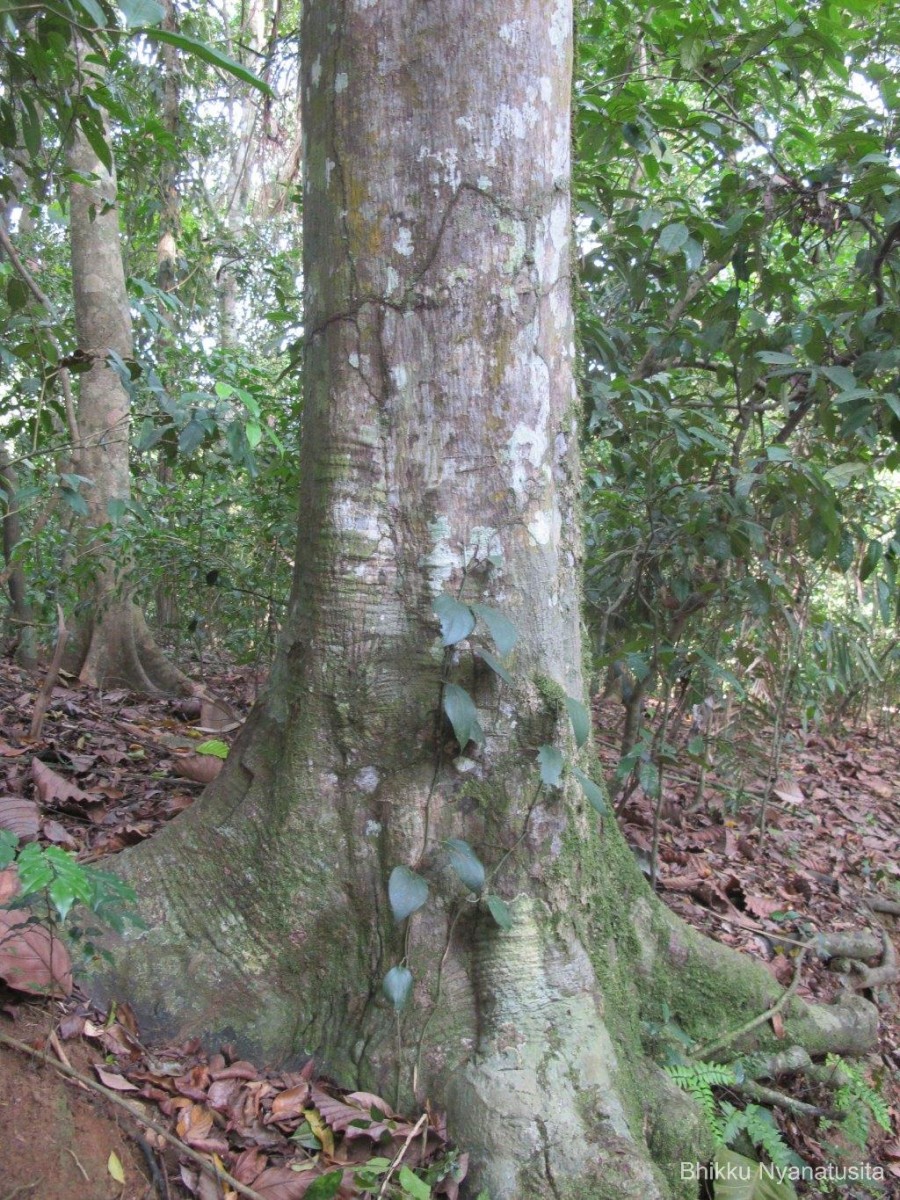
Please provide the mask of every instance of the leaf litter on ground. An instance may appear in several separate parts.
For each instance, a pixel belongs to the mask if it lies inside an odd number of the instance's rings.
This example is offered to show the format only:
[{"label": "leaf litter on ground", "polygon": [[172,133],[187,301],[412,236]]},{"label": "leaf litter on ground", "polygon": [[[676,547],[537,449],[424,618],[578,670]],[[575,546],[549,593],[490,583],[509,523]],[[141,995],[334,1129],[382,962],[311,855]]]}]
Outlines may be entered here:
[{"label": "leaf litter on ground", "polygon": [[[794,977],[791,944],[821,932],[896,929],[896,917],[873,915],[866,902],[874,896],[897,897],[900,886],[899,753],[892,737],[879,738],[866,726],[829,736],[793,728],[769,808],[766,838],[759,845],[756,804],[729,804],[729,771],[710,769],[699,804],[696,777],[668,775],[660,809],[659,876],[661,898],[695,927],[762,960],[785,987]],[[106,1017],[71,999],[60,1010],[59,1036],[95,1047],[96,1071],[110,1089],[158,1114],[192,1151],[227,1166],[240,1183],[270,1200],[378,1194],[386,1172],[418,1123],[395,1112],[385,1100],[367,1093],[345,1092],[315,1075],[313,1063],[291,1072],[269,1072],[223,1051],[207,1056],[197,1044],[145,1047],[125,1003]],[[2,663],[0,680],[0,827],[75,851],[82,862],[92,863],[147,837],[193,802],[203,788],[184,778],[178,764],[214,736],[227,744],[258,685],[249,672],[231,671],[214,680],[229,720],[214,721],[199,701],[148,701],[122,691],[102,694],[74,685],[55,687],[40,743],[27,740],[33,684],[17,667]],[[401,1180],[420,1179],[436,1196],[456,1197],[467,1158],[451,1147],[442,1120],[428,1109],[421,1128],[406,1148],[385,1194],[409,1195]],[[164,1165],[171,1193],[211,1198],[219,1185],[170,1147],[152,1145]],[[880,1054],[886,1100],[900,1113],[900,1024],[894,1006],[883,1007]],[[620,815],[621,826],[638,857],[646,859],[652,847],[653,802],[638,788]],[[808,955],[799,992],[812,1001],[829,1002],[841,985],[826,963]],[[600,753],[611,777],[617,758],[613,744],[622,713],[612,701],[594,710]],[[890,1178],[900,1179],[900,1144],[895,1133],[873,1149]],[[819,1148],[809,1130],[787,1121],[794,1147],[813,1161]],[[745,746],[747,762],[764,761],[766,746]],[[745,781],[749,799],[765,785],[761,772]],[[22,1002],[10,991],[9,1013]]]}]

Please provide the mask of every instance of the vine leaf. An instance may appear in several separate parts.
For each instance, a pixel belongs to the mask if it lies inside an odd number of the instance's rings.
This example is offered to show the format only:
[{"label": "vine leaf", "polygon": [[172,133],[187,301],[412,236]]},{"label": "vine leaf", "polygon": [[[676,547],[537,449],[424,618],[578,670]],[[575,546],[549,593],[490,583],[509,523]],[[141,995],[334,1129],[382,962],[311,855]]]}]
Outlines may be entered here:
[{"label": "vine leaf", "polygon": [[449,683],[444,686],[443,703],[444,711],[450,722],[461,751],[465,750],[470,739],[480,743],[483,739],[483,733],[477,718],[477,711],[471,696],[459,685]]},{"label": "vine leaf", "polygon": [[497,658],[483,649],[479,649],[476,654],[498,675],[501,680],[510,686],[514,686],[514,680],[510,674]]},{"label": "vine leaf", "polygon": [[392,911],[396,921],[401,922],[418,910],[427,902],[429,895],[429,886],[426,880],[406,866],[401,865],[394,868],[389,878],[388,891]]},{"label": "vine leaf", "polygon": [[488,629],[501,657],[506,657],[513,649],[518,639],[518,632],[513,624],[504,614],[490,606],[479,603],[473,603],[471,608],[477,616],[483,620]]},{"label": "vine leaf", "polygon": [[485,882],[485,870],[483,865],[467,842],[460,839],[448,839],[444,844],[448,854],[449,864],[451,868],[466,887],[475,894],[480,894],[483,890]]},{"label": "vine leaf", "polygon": [[513,923],[511,914],[508,905],[499,897],[495,895],[489,895],[485,898],[488,909],[496,924],[505,931],[509,931],[512,927]]},{"label": "vine leaf", "polygon": [[567,695],[565,701],[573,730],[577,747],[581,748],[587,741],[590,735],[591,722],[588,710],[582,702],[572,697]]},{"label": "vine leaf", "polygon": [[433,610],[441,623],[442,643],[445,647],[452,646],[470,635],[475,626],[476,618],[471,608],[444,592],[434,600]]},{"label": "vine leaf", "polygon": [[592,807],[601,815],[607,812],[607,804],[605,795],[600,786],[586,774],[577,767],[573,767],[573,773],[580,785],[586,798]]},{"label": "vine leaf", "polygon": [[388,971],[383,981],[382,987],[384,994],[397,1012],[401,1012],[408,1002],[412,992],[413,980],[412,974],[407,968],[400,966],[395,966]]},{"label": "vine leaf", "polygon": [[538,751],[538,760],[540,767],[540,776],[543,784],[549,787],[557,788],[561,786],[561,782],[563,767],[563,757],[558,749],[549,745],[542,745]]}]

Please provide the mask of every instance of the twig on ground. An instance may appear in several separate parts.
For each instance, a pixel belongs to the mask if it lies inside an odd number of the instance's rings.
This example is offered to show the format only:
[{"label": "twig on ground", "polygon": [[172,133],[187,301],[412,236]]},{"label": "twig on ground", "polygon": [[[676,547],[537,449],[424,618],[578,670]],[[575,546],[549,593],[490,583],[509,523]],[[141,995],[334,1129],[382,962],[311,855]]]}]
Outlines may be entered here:
[{"label": "twig on ground", "polygon": [[30,732],[30,738],[35,741],[39,739],[47,709],[49,705],[53,689],[59,676],[69,632],[66,627],[62,607],[57,605],[58,623],[57,640],[53,658],[47,672],[43,683],[36,696]]},{"label": "twig on ground", "polygon": [[233,1190],[250,1200],[266,1200],[261,1194],[241,1183],[223,1168],[218,1167],[167,1129],[144,1114],[121,1096],[84,1075],[25,1043],[10,1037],[0,1030],[0,1043],[7,1045],[44,1063],[60,1073],[85,1085],[127,1112],[132,1118],[164,1139],[177,1149],[179,1153],[189,1158],[218,1183],[225,1183]]},{"label": "twig on ground", "polygon": [[772,1006],[743,1025],[706,1044],[693,1047],[692,1056],[702,1059],[709,1057],[740,1037],[759,1027],[782,1010],[795,993],[799,985],[804,957],[811,946],[808,942],[801,950],[798,956],[794,976],[789,986]]},{"label": "twig on ground", "polygon": [[378,1195],[378,1200],[383,1200],[387,1193],[387,1188],[391,1178],[401,1163],[410,1145],[427,1120],[427,1114],[423,1113],[407,1137],[391,1164],[383,1180]]}]

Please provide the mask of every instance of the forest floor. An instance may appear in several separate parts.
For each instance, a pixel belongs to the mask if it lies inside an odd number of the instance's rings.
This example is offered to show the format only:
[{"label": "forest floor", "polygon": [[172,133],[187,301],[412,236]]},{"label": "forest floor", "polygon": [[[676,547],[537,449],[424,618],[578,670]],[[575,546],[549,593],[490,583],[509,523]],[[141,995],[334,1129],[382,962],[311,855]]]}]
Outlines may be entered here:
[{"label": "forest floor", "polygon": [[[413,1195],[456,1198],[466,1159],[448,1147],[439,1113],[406,1120],[375,1095],[341,1092],[306,1069],[288,1073],[237,1060],[227,1047],[208,1055],[197,1045],[145,1046],[126,1002],[110,1013],[96,1013],[77,991],[52,1000],[0,984],[0,1200],[137,1200],[253,1196],[276,1200],[376,1194],[388,1171]],[[658,806],[637,786],[621,804],[619,820],[645,871],[653,871],[654,820],[657,834],[656,879],[661,898],[696,928],[759,959],[786,988],[799,970],[798,995],[827,1003],[848,983],[879,1003],[880,1044],[864,1065],[866,1077],[881,1094],[891,1118],[891,1131],[874,1130],[861,1159],[884,1173],[885,1182],[875,1195],[900,1197],[900,1004],[891,975],[900,937],[900,729],[862,724],[830,733],[806,732],[790,722],[760,837],[760,798],[766,791],[773,736],[765,727],[739,736],[727,728],[709,740],[709,761],[700,787],[701,754],[668,770]],[[15,666],[0,662],[0,827],[73,851],[90,865],[146,837],[193,802],[222,759],[196,750],[198,744],[233,740],[230,715],[192,702],[149,702],[123,692],[100,694],[73,684],[55,687],[39,739],[28,737],[36,684]],[[800,945],[843,932],[877,948],[869,965],[888,965],[886,983],[851,961],[842,977],[814,952],[797,955]],[[787,1143],[814,1167],[833,1157],[813,1119],[781,1113],[778,1121]],[[616,764],[622,707],[611,699],[594,710],[600,754],[611,776]],[[256,680],[237,669],[208,682],[241,715],[253,701]],[[45,970],[60,946],[32,945],[17,968]],[[863,1196],[842,1184],[831,1194],[800,1184],[801,1195]],[[216,1184],[203,1164],[226,1165],[232,1182]],[[689,741],[687,724],[668,740]]]}]

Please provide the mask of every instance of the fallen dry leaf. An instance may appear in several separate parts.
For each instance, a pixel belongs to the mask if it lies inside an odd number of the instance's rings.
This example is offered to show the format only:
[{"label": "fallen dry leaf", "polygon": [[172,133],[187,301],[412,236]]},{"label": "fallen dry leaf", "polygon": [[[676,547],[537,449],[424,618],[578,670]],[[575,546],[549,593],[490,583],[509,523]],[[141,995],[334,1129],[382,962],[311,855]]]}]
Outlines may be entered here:
[{"label": "fallen dry leaf", "polygon": [[218,776],[224,765],[224,761],[214,755],[198,754],[179,755],[173,758],[173,769],[177,775],[204,784],[208,784]]},{"label": "fallen dry leaf", "polygon": [[[317,1169],[315,1168],[299,1172],[287,1167],[266,1168],[253,1182],[252,1189],[267,1200],[301,1200],[317,1178],[329,1173],[335,1168]],[[352,1195],[346,1188],[352,1185],[352,1172],[344,1172],[341,1189],[338,1194],[342,1197]]]},{"label": "fallen dry leaf", "polygon": [[745,894],[745,908],[754,915],[761,918],[767,918],[774,912],[779,910],[783,905],[781,901],[768,897],[752,894]]},{"label": "fallen dry leaf", "polygon": [[35,995],[68,996],[72,989],[71,960],[64,944],[44,926],[32,920],[25,909],[0,909],[0,977],[13,989]]},{"label": "fallen dry leaf", "polygon": [[773,789],[773,793],[786,804],[791,805],[801,805],[806,803],[805,797],[798,784],[793,781],[785,781],[784,783]]},{"label": "fallen dry leaf", "polygon": [[94,1064],[94,1068],[101,1082],[105,1086],[111,1090],[123,1092],[138,1090],[135,1085],[131,1083],[120,1074],[106,1070],[98,1064]]},{"label": "fallen dry leaf", "polygon": [[222,700],[203,697],[202,701],[199,727],[203,732],[218,733],[230,732],[240,727],[242,721],[228,703]]},{"label": "fallen dry leaf", "polygon": [[68,803],[85,804],[98,804],[103,798],[86,792],[54,771],[39,759],[34,757],[31,765],[32,775],[39,800],[44,806],[64,805]]},{"label": "fallen dry leaf", "polygon": [[23,798],[14,796],[1,796],[0,801],[0,829],[8,830],[14,834],[22,841],[34,840],[37,836],[40,828],[40,813],[37,805]]}]

